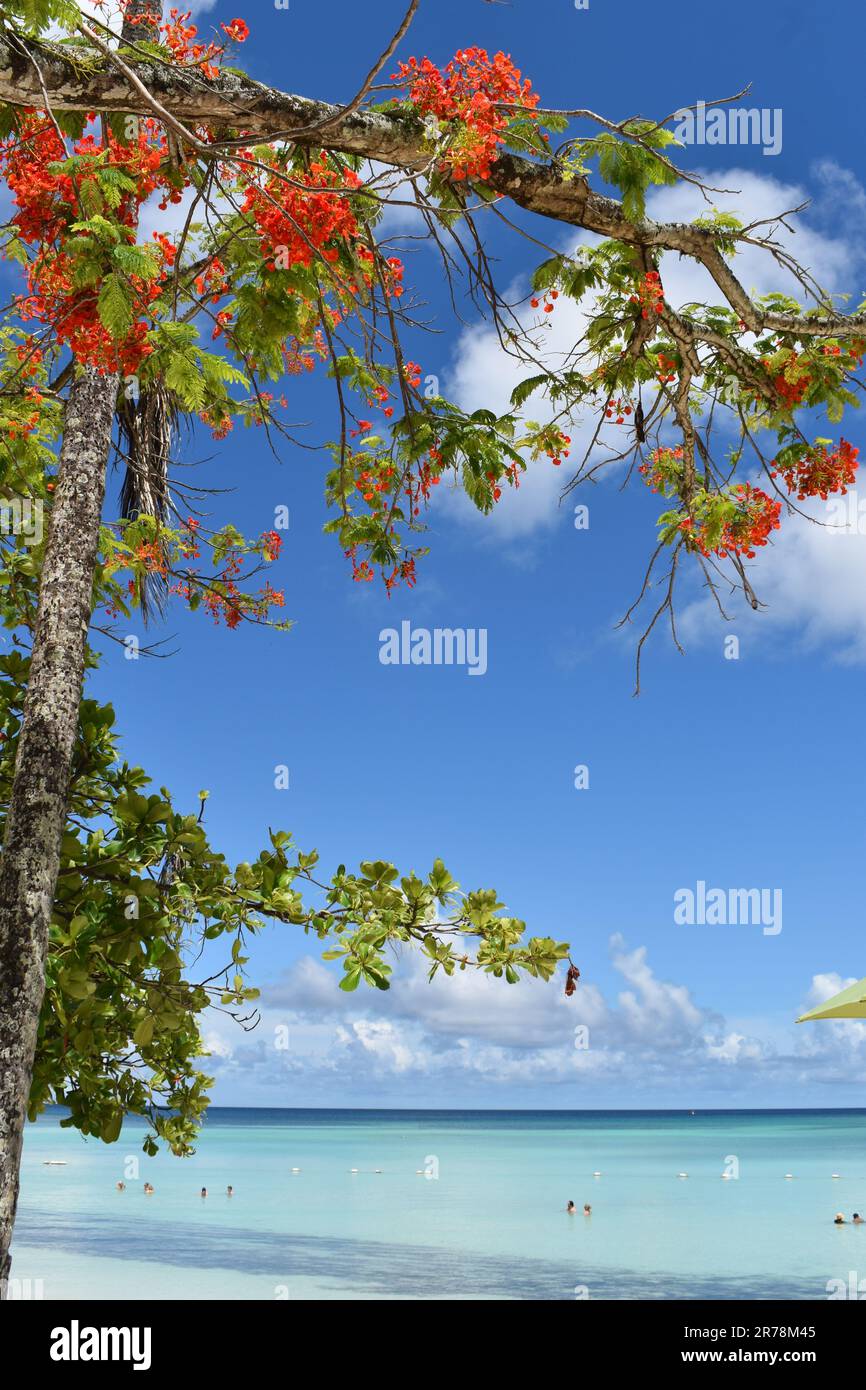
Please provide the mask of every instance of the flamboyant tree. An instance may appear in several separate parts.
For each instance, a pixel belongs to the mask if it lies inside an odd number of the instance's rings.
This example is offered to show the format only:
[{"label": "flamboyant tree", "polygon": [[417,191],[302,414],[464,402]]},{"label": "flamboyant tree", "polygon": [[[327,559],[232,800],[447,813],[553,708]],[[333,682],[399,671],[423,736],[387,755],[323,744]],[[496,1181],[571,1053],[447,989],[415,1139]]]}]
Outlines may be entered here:
[{"label": "flamboyant tree", "polygon": [[[49,524],[45,550],[9,559],[9,621],[33,632],[28,662],[4,670],[5,705],[14,718],[0,895],[0,1237],[8,1244],[23,1123],[39,1029],[43,1040],[33,1103],[58,1090],[71,1044],[82,1085],[77,1118],[109,1136],[121,1111],[158,1095],[186,1113],[166,1136],[183,1148],[201,1095],[186,1072],[206,991],[176,976],[183,930],[213,917],[242,950],[249,903],[325,934],[351,926],[345,980],[383,984],[382,945],[396,934],[455,964],[445,930],[429,929],[434,901],[453,888],[438,864],[426,884],[377,862],[324,884],[326,910],[303,909],[292,896],[313,865],[276,842],[255,867],[214,865],[201,830],[116,767],[107,715],[81,702],[93,602],[114,614],[176,598],[227,623],[272,621],[283,595],[252,578],[275,555],[275,535],[244,541],[232,527],[208,535],[169,473],[177,420],[191,415],[220,438],[240,420],[279,436],[289,377],[321,366],[334,379],[338,430],[326,492],[333,530],[358,582],[413,583],[425,508],[441,478],[453,477],[482,511],[490,511],[533,458],[564,465],[576,416],[594,412],[599,424],[566,489],[604,466],[627,464],[667,501],[640,598],[650,602],[648,629],[673,608],[674,581],[687,559],[714,590],[727,577],[757,604],[746,566],[800,499],[844,491],[855,474],[858,452],[834,430],[852,403],[866,335],[863,305],[846,315],[774,239],[772,224],[745,225],[718,211],[688,223],[661,224],[646,218],[647,189],[691,177],[675,167],[671,119],[612,122],[586,110],[548,111],[508,56],[465,48],[445,65],[398,55],[418,0],[353,99],[341,107],[263,87],[222,61],[249,33],[239,18],[204,39],[177,9],[164,21],[152,0],[127,2],[119,47],[103,17],[84,17],[72,0],[9,0],[0,10],[0,96],[4,109],[3,170],[16,205],[4,246],[25,280],[11,311],[0,400],[5,417],[4,485],[45,501]],[[452,280],[462,274],[480,311],[492,316],[504,351],[527,365],[508,412],[472,411],[421,389],[422,368],[402,348],[411,317],[403,264],[376,240],[381,208],[394,197],[413,200]],[[509,302],[484,254],[483,217],[505,219],[504,204],[599,236],[572,254],[550,251],[533,273],[530,304]],[[522,926],[501,918],[493,893],[462,901],[450,929],[481,934],[477,963],[512,978],[517,965],[548,975],[566,949],[547,942],[518,947]],[[178,845],[195,846],[152,895],[159,955],[127,929],[116,960],[104,948],[125,889],[178,858]],[[780,294],[751,298],[731,267],[739,246],[759,246],[790,272],[803,301]],[[675,306],[665,292],[665,252],[689,258],[709,272],[719,302]],[[566,358],[550,361],[536,331],[565,299],[582,304],[587,328]],[[114,421],[127,473],[118,523],[101,524]],[[107,811],[114,829],[69,833],[67,815],[76,796]],[[144,202],[186,210],[145,243],[136,231]],[[174,1052],[153,1017],[162,957],[168,1013],[183,1040]],[[835,437],[814,436],[811,411],[825,410]],[[243,977],[226,988],[228,1003],[244,1003]],[[542,399],[546,419],[528,420],[523,407]],[[151,1092],[126,1063],[158,1077]],[[75,751],[91,745],[79,782]],[[42,1008],[48,956],[50,1008]]]},{"label": "flamboyant tree", "polygon": [[[178,812],[167,789],[151,790],[147,773],[120,760],[112,707],[85,698],[78,709],[64,831],[48,936],[44,989],[26,1114],[32,1119],[50,1102],[68,1107],[67,1124],[110,1143],[118,1138],[125,1115],[140,1115],[149,1121],[143,1148],[151,1154],[161,1140],[177,1154],[189,1154],[212,1082],[202,1068],[201,1014],[211,1008],[230,1014],[244,1027],[256,1026],[255,991],[246,980],[249,942],[267,921],[301,929],[329,946],[326,956],[343,964],[342,989],[389,986],[391,948],[403,944],[420,948],[434,973],[479,968],[515,983],[520,971],[549,980],[568,948],[548,938],[525,939],[525,923],[505,915],[495,892],[463,892],[439,859],[423,879],[380,859],[322,876],[315,851],[302,852],[285,831],[271,831],[268,845],[254,861],[231,866],[209,844],[203,820],[209,793],[202,791],[196,812]],[[0,660],[0,807],[7,806],[21,738],[44,544],[35,525],[0,536],[0,618],[17,646]],[[98,614],[127,604],[151,578],[152,540],[137,540],[144,522],[124,524],[122,543],[107,525],[102,532],[93,603]],[[54,488],[57,437],[63,421],[62,409],[52,403],[17,441],[16,484],[33,504],[48,505]],[[199,572],[193,580],[228,622],[249,620],[260,604],[237,587],[231,599],[218,578],[213,591]],[[20,370],[20,331],[0,329],[0,391]],[[11,1227],[15,1190],[11,1148],[4,1156],[4,1222]],[[222,963],[197,966],[207,945],[214,941],[226,944]],[[200,547],[197,538],[176,548],[159,533],[160,555],[179,548],[187,558]],[[119,551],[138,578],[120,583],[114,562]],[[44,362],[32,367],[30,381],[37,391],[47,386]],[[86,649],[86,667],[98,664],[97,651]],[[244,556],[249,549],[235,541],[229,553]],[[228,543],[223,531],[212,542],[216,551]],[[96,618],[94,625],[107,637],[111,629]]]}]

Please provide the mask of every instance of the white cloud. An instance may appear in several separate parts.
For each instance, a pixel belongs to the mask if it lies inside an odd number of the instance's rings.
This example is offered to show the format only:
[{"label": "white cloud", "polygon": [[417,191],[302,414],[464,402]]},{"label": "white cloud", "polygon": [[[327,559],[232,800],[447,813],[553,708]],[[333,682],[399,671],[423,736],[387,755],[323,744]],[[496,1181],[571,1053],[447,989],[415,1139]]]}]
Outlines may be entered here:
[{"label": "white cloud", "polygon": [[[155,230],[176,240],[184,229],[196,191],[192,188],[186,188],[181,195],[181,202],[169,204],[164,210],[160,210],[159,205],[163,195],[161,191],[154,194],[141,204],[137,236],[140,243],[151,241]],[[198,212],[201,216],[201,206]]]},{"label": "white cloud", "polygon": [[836,994],[856,983],[856,977],[844,979],[836,972],[828,972],[814,976],[807,1000],[809,1008],[815,1008],[824,1003]]},{"label": "white cloud", "polygon": [[[481,1038],[500,1046],[541,1046],[570,1035],[574,1025],[573,1015],[561,990],[528,978],[517,989],[475,970],[458,971],[450,980],[440,972],[429,982],[427,977],[428,963],[414,951],[402,956],[391,990],[370,1000],[378,1013],[403,1020],[411,1020],[432,1033],[445,1038]],[[321,1017],[323,1010],[346,1017],[365,1006],[365,995],[336,993],[334,974],[318,961],[307,956],[264,994],[268,1008],[284,1007],[308,1017]],[[582,999],[592,1018],[582,1017],[584,1022],[597,1022],[604,1004],[591,986]]]},{"label": "white cloud", "polygon": [[668,1041],[696,1036],[705,1021],[703,1012],[694,1004],[685,986],[659,981],[647,963],[647,950],[643,946],[629,952],[622,937],[616,934],[611,941],[614,966],[632,988],[620,994],[618,1000],[624,1030],[630,1042],[640,1043],[666,1035]]},{"label": "white cloud", "polygon": [[[660,979],[650,965],[646,947],[629,948],[620,935],[610,941],[612,964],[624,987],[610,1000],[593,982],[581,982],[573,999],[565,999],[561,976],[548,984],[525,979],[513,987],[474,971],[427,981],[427,966],[418,953],[409,951],[398,960],[390,992],[361,990],[348,995],[337,988],[339,972],[310,957],[300,960],[263,994],[263,1022],[251,1039],[228,1035],[221,1021],[213,1065],[220,1083],[272,1094],[277,1102],[300,1087],[341,1086],[346,1096],[384,1092],[410,1102],[417,1086],[438,1085],[459,1101],[483,1088],[490,1104],[517,1087],[548,1095],[563,1087],[568,1097],[605,1088],[616,1096],[624,1085],[648,1093],[682,1094],[697,1090],[765,1094],[775,1084],[827,1086],[859,1084],[866,1056],[866,1025],[855,1022],[784,1028],[771,1038],[732,1024],[695,1000],[686,984]],[[815,976],[806,1007],[838,991],[846,983],[833,975]],[[288,1029],[289,1047],[281,1050],[273,1046],[274,1029]],[[588,1029],[588,1049],[578,1046],[577,1027]]]},{"label": "white cloud", "polygon": [[707,1053],[711,1058],[733,1065],[744,1060],[760,1060],[762,1050],[759,1043],[746,1037],[742,1034],[731,1032],[717,1042],[707,1039]]},{"label": "white cloud", "polygon": [[232,1048],[229,1042],[214,1030],[209,1030],[203,1037],[202,1041],[205,1049],[210,1055],[228,1059],[232,1054]]},{"label": "white cloud", "polygon": [[390,1021],[380,1020],[358,1019],[353,1022],[352,1029],[362,1048],[383,1064],[399,1073],[407,1071],[418,1062],[410,1046],[402,1039],[399,1032]]}]

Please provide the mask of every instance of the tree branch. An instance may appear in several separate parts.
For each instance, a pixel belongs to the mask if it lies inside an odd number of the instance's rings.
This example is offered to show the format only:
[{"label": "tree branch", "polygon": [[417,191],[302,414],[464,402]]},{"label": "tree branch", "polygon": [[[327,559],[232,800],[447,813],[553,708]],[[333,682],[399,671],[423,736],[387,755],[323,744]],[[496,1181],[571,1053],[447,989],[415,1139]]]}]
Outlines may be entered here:
[{"label": "tree branch", "polygon": [[[327,148],[414,172],[429,166],[430,151],[422,121],[404,112],[381,112],[343,107],[280,91],[231,71],[209,82],[200,74],[154,60],[123,63],[136,82],[91,50],[72,53],[36,40],[10,42],[9,36],[0,36],[0,100],[16,106],[43,107],[47,96],[54,110],[119,112],[147,116],[163,109],[172,122],[191,128],[205,125],[242,136],[244,141],[284,139],[300,144]],[[618,201],[592,191],[585,177],[574,176],[554,161],[539,164],[504,152],[491,166],[488,188],[530,212],[637,247],[686,255],[704,265],[726,300],[752,332],[775,331],[809,338],[866,331],[866,314],[844,315],[827,305],[807,316],[760,310],[734,275],[717,246],[713,230],[685,223],[630,222]],[[234,140],[213,143],[213,154],[226,154]]]}]

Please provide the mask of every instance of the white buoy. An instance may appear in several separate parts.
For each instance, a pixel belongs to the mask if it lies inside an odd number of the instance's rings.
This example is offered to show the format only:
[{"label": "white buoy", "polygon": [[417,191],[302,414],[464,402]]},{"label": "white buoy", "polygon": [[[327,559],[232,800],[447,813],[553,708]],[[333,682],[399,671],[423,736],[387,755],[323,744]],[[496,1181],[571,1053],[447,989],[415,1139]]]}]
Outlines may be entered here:
[{"label": "white buoy", "polygon": [[67,1161],[63,1160],[48,1160],[43,1162],[43,1166],[67,1166]]},{"label": "white buoy", "polygon": [[593,1177],[598,1178],[602,1176],[602,1174],[600,1171],[596,1171],[593,1173]]},{"label": "white buoy", "polygon": [[301,1171],[302,1170],[298,1167],[294,1167],[291,1169],[292,1173],[300,1173]]},{"label": "white buoy", "polygon": [[353,1169],[349,1169],[350,1173],[355,1174],[359,1173],[359,1171],[361,1171],[356,1168],[351,1168]]},{"label": "white buoy", "polygon": [[723,1173],[721,1176],[723,1180],[730,1180],[732,1176],[730,1173]]},{"label": "white buoy", "polygon": [[415,1170],[416,1174],[419,1175],[423,1175],[425,1170]]},{"label": "white buoy", "polygon": [[792,1173],[787,1173],[784,1175],[786,1180],[793,1180],[794,1176]]},{"label": "white buoy", "polygon": [[838,1173],[834,1173],[830,1175],[832,1179],[838,1179],[842,1176]]},{"label": "white buoy", "polygon": [[686,1172],[680,1172],[677,1174],[678,1178],[683,1179],[688,1178],[688,1173]]},{"label": "white buoy", "polygon": [[379,1169],[374,1169],[374,1173],[378,1174],[382,1174],[383,1170]]}]

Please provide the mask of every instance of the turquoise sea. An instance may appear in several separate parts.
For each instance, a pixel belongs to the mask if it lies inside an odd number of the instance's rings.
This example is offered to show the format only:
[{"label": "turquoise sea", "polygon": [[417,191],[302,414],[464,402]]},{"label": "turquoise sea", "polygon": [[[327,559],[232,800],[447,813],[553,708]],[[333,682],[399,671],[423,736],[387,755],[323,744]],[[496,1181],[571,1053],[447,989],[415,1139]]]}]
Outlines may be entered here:
[{"label": "turquoise sea", "polygon": [[[47,1299],[429,1299],[826,1298],[828,1280],[866,1279],[866,1226],[833,1226],[835,1211],[866,1213],[866,1111],[579,1112],[270,1110],[213,1108],[193,1159],[144,1158],[141,1127],[128,1124],[113,1147],[60,1128],[56,1111],[28,1129],[12,1277]],[[592,1217],[566,1215],[567,1199],[592,1205]],[[154,1183],[154,1196],[143,1195],[144,1181]]]}]

